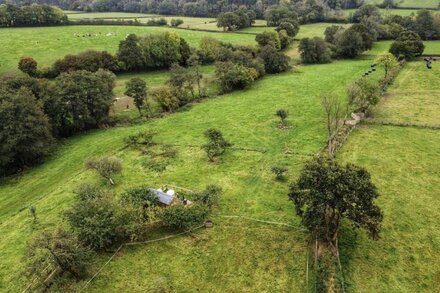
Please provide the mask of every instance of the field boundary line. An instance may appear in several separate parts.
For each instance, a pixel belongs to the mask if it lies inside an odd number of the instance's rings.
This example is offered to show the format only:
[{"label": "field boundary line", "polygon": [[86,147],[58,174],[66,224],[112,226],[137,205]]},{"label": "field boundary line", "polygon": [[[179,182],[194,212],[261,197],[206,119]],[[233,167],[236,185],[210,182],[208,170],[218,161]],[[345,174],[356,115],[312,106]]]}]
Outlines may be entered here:
[{"label": "field boundary line", "polygon": [[295,228],[300,231],[306,231],[306,229],[286,223],[282,222],[272,221],[258,219],[245,216],[237,215],[217,215],[218,217],[229,218],[240,218],[245,219],[251,221],[274,225],[290,227],[291,228]]},{"label": "field boundary line", "polygon": [[400,127],[410,127],[424,129],[436,130],[440,130],[440,124],[429,124],[425,123],[409,122],[398,121],[388,120],[367,119],[366,119],[363,121],[365,124],[372,125],[391,126]]}]

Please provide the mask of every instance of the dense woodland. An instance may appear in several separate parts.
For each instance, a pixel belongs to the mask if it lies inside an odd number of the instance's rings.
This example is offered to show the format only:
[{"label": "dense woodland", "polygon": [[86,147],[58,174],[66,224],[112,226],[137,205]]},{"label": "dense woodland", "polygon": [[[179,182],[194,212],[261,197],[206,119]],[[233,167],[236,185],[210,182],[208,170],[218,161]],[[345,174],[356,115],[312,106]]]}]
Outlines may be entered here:
[{"label": "dense woodland", "polygon": [[42,26],[59,25],[67,23],[68,20],[67,17],[62,10],[54,6],[33,4],[24,6],[18,6],[10,4],[0,4],[0,27],[29,26]]}]

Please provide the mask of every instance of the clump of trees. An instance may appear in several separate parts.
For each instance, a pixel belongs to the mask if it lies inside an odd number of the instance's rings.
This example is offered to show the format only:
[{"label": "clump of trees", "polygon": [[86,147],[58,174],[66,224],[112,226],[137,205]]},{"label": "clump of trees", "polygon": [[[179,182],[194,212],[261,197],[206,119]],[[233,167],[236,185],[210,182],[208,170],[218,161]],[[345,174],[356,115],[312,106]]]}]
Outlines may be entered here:
[{"label": "clump of trees", "polygon": [[222,13],[218,15],[217,20],[217,26],[223,28],[224,31],[232,31],[252,26],[255,22],[256,16],[255,12],[253,10],[249,10],[245,8],[240,8],[234,11]]},{"label": "clump of trees", "polygon": [[15,91],[0,83],[0,175],[7,175],[18,171],[42,161],[45,156],[48,155],[54,141],[52,133],[52,129],[48,118],[43,109],[43,103],[37,99],[33,93],[28,89],[23,87]]},{"label": "clump of trees", "polygon": [[66,24],[69,20],[62,10],[54,6],[34,4],[30,5],[20,6],[8,3],[6,4],[0,4],[0,27],[14,27],[37,26],[42,26],[59,25]]},{"label": "clump of trees", "polygon": [[349,104],[355,107],[358,111],[362,112],[366,112],[370,107],[375,105],[379,102],[380,96],[380,91],[378,83],[370,79],[363,77],[353,81],[349,84],[347,89],[348,97]]},{"label": "clump of trees", "polygon": [[328,63],[331,61],[331,57],[332,53],[330,48],[328,44],[323,39],[318,37],[312,38],[305,38],[301,39],[299,46],[299,50],[301,57],[302,63]]}]

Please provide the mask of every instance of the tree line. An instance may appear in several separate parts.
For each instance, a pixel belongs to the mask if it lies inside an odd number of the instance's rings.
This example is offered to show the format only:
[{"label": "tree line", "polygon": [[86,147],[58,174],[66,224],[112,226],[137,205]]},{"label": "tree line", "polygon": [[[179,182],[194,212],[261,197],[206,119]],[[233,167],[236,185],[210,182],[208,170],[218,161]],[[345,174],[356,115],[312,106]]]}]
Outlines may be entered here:
[{"label": "tree line", "polygon": [[365,51],[371,49],[375,41],[389,39],[394,40],[389,50],[396,58],[410,60],[423,54],[424,46],[422,39],[433,39],[440,38],[440,14],[433,15],[432,13],[426,10],[420,10],[416,16],[412,17],[393,16],[382,18],[377,7],[369,5],[361,7],[357,12],[358,21],[349,28],[345,28],[338,25],[333,25],[326,28],[325,33],[325,38],[316,37],[312,38],[303,38],[300,42],[299,49],[303,63],[327,63],[336,58],[355,58]]},{"label": "tree line", "polygon": [[67,17],[64,13],[60,8],[43,4],[44,5],[35,4],[23,6],[19,6],[11,4],[0,4],[0,27],[34,26],[42,26],[59,25],[67,23],[68,21]]}]

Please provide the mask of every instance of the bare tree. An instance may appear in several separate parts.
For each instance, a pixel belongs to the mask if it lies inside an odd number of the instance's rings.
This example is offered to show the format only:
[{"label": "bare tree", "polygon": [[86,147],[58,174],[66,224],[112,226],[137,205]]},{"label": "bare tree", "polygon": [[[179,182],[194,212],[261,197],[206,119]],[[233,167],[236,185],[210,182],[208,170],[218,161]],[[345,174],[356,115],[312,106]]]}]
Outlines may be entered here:
[{"label": "bare tree", "polygon": [[334,135],[338,129],[340,122],[341,116],[343,112],[343,108],[341,102],[335,94],[331,93],[321,93],[321,103],[324,110],[326,114],[326,120],[328,135],[328,141],[329,139],[328,145],[329,157],[333,157],[333,144],[331,140]]}]

